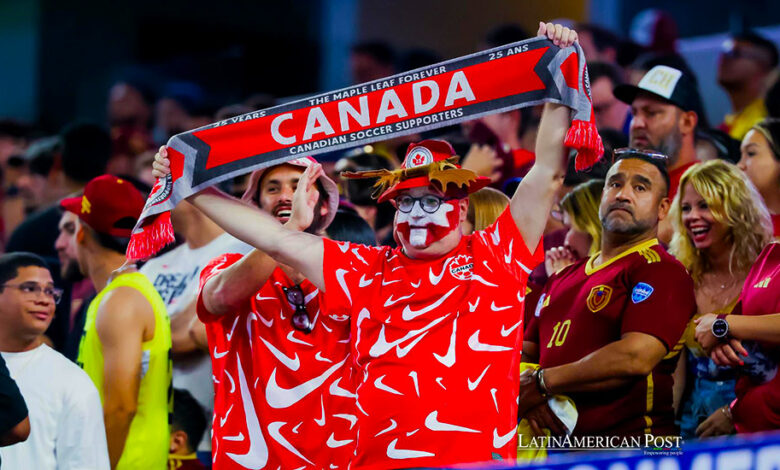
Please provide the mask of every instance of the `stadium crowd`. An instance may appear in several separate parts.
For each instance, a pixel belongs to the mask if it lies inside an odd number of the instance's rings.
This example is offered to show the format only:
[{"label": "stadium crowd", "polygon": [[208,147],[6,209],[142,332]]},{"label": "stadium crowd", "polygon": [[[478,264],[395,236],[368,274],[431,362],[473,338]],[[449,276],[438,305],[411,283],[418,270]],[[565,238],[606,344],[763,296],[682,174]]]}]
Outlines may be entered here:
[{"label": "stadium crowd", "polygon": [[[158,95],[131,81],[115,83],[107,97],[108,123],[73,122],[53,136],[8,118],[0,122],[1,205],[0,236],[0,467],[13,469],[386,468],[431,467],[496,460],[544,458],[544,449],[522,447],[531,436],[681,436],[686,440],[780,429],[780,174],[780,89],[777,46],[750,30],[725,41],[714,76],[729,96],[733,111],[719,123],[708,123],[696,77],[676,51],[673,18],[662,15],[649,25],[647,44],[638,44],[593,24],[540,25],[539,33],[566,47],[577,40],[587,56],[595,123],[606,147],[604,159],[589,170],[577,171],[562,138],[570,123],[569,108],[548,104],[489,115],[466,123],[384,141],[321,158],[304,157],[247,174],[201,192],[174,208],[171,218],[178,242],[147,262],[128,265],[124,251],[155,179],[171,172],[165,143],[175,134],[282,102],[264,94],[213,110],[176,87],[162,87]],[[353,46],[350,64],[355,84],[438,62],[435,52],[416,50],[398,55],[388,43],[370,42]],[[495,28],[476,49],[494,47],[532,37],[517,25]],[[396,177],[389,186],[341,175],[378,170]],[[443,172],[465,181],[454,189],[438,180]]]}]

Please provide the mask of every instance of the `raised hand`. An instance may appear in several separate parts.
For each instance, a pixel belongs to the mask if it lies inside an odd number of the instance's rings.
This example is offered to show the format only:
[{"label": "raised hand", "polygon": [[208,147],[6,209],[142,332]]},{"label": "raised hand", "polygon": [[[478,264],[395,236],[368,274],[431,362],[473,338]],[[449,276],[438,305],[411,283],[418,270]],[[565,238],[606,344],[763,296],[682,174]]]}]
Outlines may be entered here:
[{"label": "raised hand", "polygon": [[492,147],[485,145],[472,144],[462,163],[462,168],[471,170],[480,176],[490,177],[493,182],[498,181],[501,176],[500,168],[503,164],[502,160],[498,157],[497,153]]},{"label": "raised hand", "polygon": [[546,36],[557,46],[564,48],[573,45],[578,39],[578,35],[576,31],[570,28],[557,24],[540,22],[537,36]]},{"label": "raised hand", "polygon": [[170,166],[170,161],[167,157],[167,146],[164,145],[163,144],[155,155],[155,158],[153,164],[153,171],[152,173],[155,178],[163,178],[171,173]]},{"label": "raised hand", "polygon": [[548,276],[551,276],[566,267],[576,262],[576,258],[570,249],[565,246],[551,248],[545,254],[545,270]]},{"label": "raised hand", "polygon": [[307,229],[312,223],[314,219],[314,212],[320,196],[315,184],[318,178],[324,173],[321,165],[319,163],[308,166],[300,178],[292,199],[292,213],[289,221],[285,225],[289,228],[300,231]]}]

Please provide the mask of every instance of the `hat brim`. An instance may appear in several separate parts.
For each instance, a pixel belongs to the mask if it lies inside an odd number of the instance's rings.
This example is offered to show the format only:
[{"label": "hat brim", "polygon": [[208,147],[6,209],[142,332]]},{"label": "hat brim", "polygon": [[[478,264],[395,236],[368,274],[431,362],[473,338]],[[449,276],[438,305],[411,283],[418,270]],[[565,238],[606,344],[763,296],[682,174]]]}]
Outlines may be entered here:
[{"label": "hat brim", "polygon": [[[314,227],[314,232],[319,232],[326,229],[333,221],[338,210],[340,196],[337,184],[329,177],[324,173],[318,178],[328,196],[328,212],[318,227]],[[253,171],[250,176],[250,180],[248,186],[241,199],[254,205],[256,201],[254,197],[258,192],[260,180],[265,172],[278,166],[285,165],[289,165],[299,167],[305,169],[307,165],[298,163],[294,160],[263,169]]]},{"label": "hat brim", "polygon": [[636,98],[640,93],[651,96],[665,103],[671,104],[678,107],[683,108],[681,104],[673,101],[663,96],[656,93],[634,85],[626,84],[616,85],[613,91],[614,96],[619,100],[629,105],[631,105]]},{"label": "hat brim", "polygon": [[[391,187],[379,196],[378,202],[385,202],[396,197],[398,193],[404,190],[420,187],[426,187],[433,186],[427,176],[419,176],[421,177],[412,178],[402,181]],[[475,181],[470,184],[466,190],[467,194],[471,194],[489,185],[491,182],[490,178],[479,176]]]},{"label": "hat brim", "polygon": [[64,210],[73,213],[79,217],[81,210],[82,196],[75,197],[65,198],[60,201],[60,207]]}]

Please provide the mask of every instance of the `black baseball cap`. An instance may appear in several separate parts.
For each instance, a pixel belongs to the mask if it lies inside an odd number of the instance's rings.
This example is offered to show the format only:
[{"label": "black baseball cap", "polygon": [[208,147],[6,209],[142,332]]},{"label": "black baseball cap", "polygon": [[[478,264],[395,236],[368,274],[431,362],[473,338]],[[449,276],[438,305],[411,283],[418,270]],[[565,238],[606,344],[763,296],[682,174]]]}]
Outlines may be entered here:
[{"label": "black baseball cap", "polygon": [[616,86],[613,91],[616,98],[630,105],[640,92],[647,93],[676,106],[685,111],[691,111],[700,112],[700,101],[695,80],[689,75],[678,69],[663,65],[657,65],[649,70],[643,77],[637,85],[623,84]]}]

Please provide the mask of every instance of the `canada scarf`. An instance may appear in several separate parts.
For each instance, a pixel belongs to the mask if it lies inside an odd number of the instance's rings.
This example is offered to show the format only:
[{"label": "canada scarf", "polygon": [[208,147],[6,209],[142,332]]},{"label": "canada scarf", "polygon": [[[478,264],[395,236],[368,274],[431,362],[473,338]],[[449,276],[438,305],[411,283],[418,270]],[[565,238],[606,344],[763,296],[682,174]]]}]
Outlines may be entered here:
[{"label": "canada scarf", "polygon": [[560,103],[572,109],[572,122],[564,144],[578,151],[576,169],[583,169],[592,165],[603,155],[603,146],[595,126],[585,59],[579,44],[561,49],[544,37],[537,37],[480,52],[366,83],[345,88],[232,118],[174,136],[167,142],[172,174],[157,181],[152,189],[128,247],[127,256],[131,260],[148,258],[174,239],[169,213],[177,203],[205,188],[236,176],[303,156],[357,147],[364,144],[451,125],[483,116],[547,102]]}]

